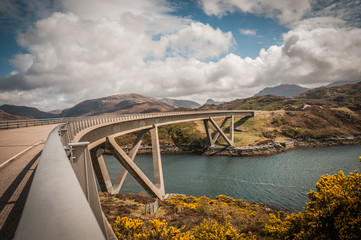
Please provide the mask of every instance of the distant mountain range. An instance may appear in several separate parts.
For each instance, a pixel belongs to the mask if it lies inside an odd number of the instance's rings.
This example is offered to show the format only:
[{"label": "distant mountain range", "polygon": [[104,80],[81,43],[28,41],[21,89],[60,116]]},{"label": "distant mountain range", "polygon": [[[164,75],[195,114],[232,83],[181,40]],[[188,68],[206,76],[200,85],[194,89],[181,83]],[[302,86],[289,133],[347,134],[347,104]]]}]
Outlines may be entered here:
[{"label": "distant mountain range", "polygon": [[184,108],[191,109],[200,107],[201,105],[193,101],[186,100],[166,99],[159,99],[132,93],[134,94],[121,94],[95,99],[86,100],[77,104],[70,108],[62,110],[56,110],[49,112],[44,112],[32,107],[8,105],[4,105],[0,106],[0,119],[6,120],[25,119],[40,119],[45,118],[70,117],[104,115],[142,113],[159,112],[170,111],[177,108]]},{"label": "distant mountain range", "polygon": [[[250,98],[238,99],[228,102],[217,102],[209,98],[203,106],[195,102],[186,100],[164,99],[158,99],[138,94],[123,94],[95,99],[86,100],[70,108],[60,111],[44,112],[32,107],[8,105],[4,105],[0,106],[0,120],[33,119],[64,117],[93,116],[98,115],[109,115],[120,114],[143,113],[171,111],[178,108],[186,110],[197,108],[200,110],[235,109],[274,110],[297,106],[301,106],[306,103],[323,106],[336,107],[341,106],[356,110],[361,110],[361,82],[358,83],[332,87],[322,87],[306,91],[302,88],[296,85],[282,85],[271,88],[266,88],[255,96]],[[296,95],[292,98],[288,98],[280,95],[286,89],[298,89],[304,92]],[[258,95],[264,94],[268,91],[272,93],[271,95]]]},{"label": "distant mountain range", "polygon": [[174,107],[175,108],[197,108],[201,106],[199,103],[193,101],[187,100],[180,100],[165,98],[163,98],[159,100],[165,103]]},{"label": "distant mountain range", "polygon": [[9,105],[2,105],[0,108],[6,115],[3,115],[4,118],[1,119],[9,119],[7,120],[14,119],[28,119],[28,118],[32,119],[53,118],[58,116],[58,115],[45,112],[41,111],[36,108],[32,107],[21,106]]},{"label": "distant mountain range", "polygon": [[205,103],[204,105],[219,105],[224,103],[225,102],[221,102],[215,101],[212,99],[208,99]]},{"label": "distant mountain range", "polygon": [[273,87],[269,87],[265,88],[259,92],[254,95],[255,96],[274,95],[282,96],[290,98],[302,93],[303,93],[309,90],[308,88],[301,87],[297,85],[291,84],[283,84]]},{"label": "distant mountain range", "polygon": [[200,108],[202,110],[241,110],[239,109],[248,110],[272,110],[289,109],[302,107],[306,104],[337,108],[338,107],[347,107],[353,110],[361,110],[361,82],[354,84],[350,84],[334,87],[322,87],[310,90],[301,94],[297,95],[293,98],[287,98],[282,96],[272,95],[256,96],[242,99],[238,99],[218,105],[205,105]]},{"label": "distant mountain range", "polygon": [[134,94],[123,94],[106,97],[95,99],[87,100],[80,103],[71,108],[63,110],[60,116],[67,117],[90,116],[98,115],[115,114],[146,113],[168,111],[176,107],[173,106],[155,98],[132,93]]}]

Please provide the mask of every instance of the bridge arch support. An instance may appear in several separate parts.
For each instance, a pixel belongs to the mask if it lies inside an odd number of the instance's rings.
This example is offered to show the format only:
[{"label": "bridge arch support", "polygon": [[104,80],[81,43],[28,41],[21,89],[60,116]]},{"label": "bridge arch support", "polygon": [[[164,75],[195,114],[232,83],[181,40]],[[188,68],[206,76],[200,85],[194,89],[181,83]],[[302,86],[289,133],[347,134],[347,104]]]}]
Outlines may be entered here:
[{"label": "bridge arch support", "polygon": [[[164,125],[188,121],[203,120],[209,145],[214,146],[218,138],[222,137],[229,146],[234,146],[234,116],[255,116],[255,111],[213,111],[211,112],[193,112],[185,114],[172,114],[160,117],[147,117],[139,119],[128,119],[119,123],[112,123],[95,126],[94,129],[90,128],[85,130],[75,137],[75,140],[82,141],[88,140],[92,141],[89,147],[95,173],[102,191],[113,193],[118,193],[123,184],[128,171],[136,181],[152,196],[161,199],[165,198],[165,191],[162,166],[158,132],[158,127]],[[134,162],[135,157],[138,151],[145,133],[149,131],[151,135],[154,177],[154,183],[149,179]],[[122,167],[114,183],[111,180],[103,157],[101,147],[105,147],[109,149],[112,155],[118,160]],[[115,141],[115,137],[136,131],[140,132],[139,133],[128,155]],[[229,120],[229,136],[227,136],[224,128]],[[214,118],[224,118],[219,127]],[[215,131],[212,134],[210,124]]]}]

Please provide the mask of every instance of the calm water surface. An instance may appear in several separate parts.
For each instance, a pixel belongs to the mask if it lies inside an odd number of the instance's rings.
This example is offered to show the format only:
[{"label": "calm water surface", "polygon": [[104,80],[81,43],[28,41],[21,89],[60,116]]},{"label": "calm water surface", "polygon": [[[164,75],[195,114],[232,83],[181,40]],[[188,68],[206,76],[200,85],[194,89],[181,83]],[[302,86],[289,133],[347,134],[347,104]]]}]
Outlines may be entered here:
[{"label": "calm water surface", "polygon": [[[301,149],[276,155],[264,157],[239,157],[205,156],[193,154],[162,155],[162,162],[166,193],[179,193],[196,196],[207,196],[213,198],[220,194],[228,195],[234,198],[240,198],[252,202],[260,202],[272,205],[290,211],[301,211],[308,199],[307,194],[315,185],[321,175],[327,174],[332,175],[337,173],[341,170],[346,174],[355,170],[361,172],[361,163],[357,160],[361,153],[361,146],[338,146],[307,149]],[[153,174],[152,159],[150,155],[140,155],[135,158],[136,163],[149,178],[153,181]],[[129,173],[120,192],[130,192],[134,193],[145,192]],[[113,156],[104,156],[112,181],[114,182],[121,166]]]}]

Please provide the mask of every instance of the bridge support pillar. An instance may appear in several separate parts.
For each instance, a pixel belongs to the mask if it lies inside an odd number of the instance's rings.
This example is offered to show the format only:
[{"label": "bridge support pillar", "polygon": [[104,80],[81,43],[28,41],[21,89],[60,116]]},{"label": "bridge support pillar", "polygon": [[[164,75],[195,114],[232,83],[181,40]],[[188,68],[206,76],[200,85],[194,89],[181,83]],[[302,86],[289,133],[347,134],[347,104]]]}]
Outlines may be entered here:
[{"label": "bridge support pillar", "polygon": [[[223,138],[229,146],[234,146],[234,117],[233,115],[229,117],[225,117],[220,127],[216,123],[213,118],[206,119],[204,120],[204,124],[207,136],[208,142],[210,146],[214,146],[216,142],[220,135]],[[230,125],[229,129],[230,133],[230,137],[229,138],[227,137],[222,129],[225,125],[228,119],[230,119]],[[217,131],[212,135],[212,134],[210,130],[209,123],[211,123],[215,129]]]},{"label": "bridge support pillar", "polygon": [[104,159],[102,153],[103,155],[103,150],[99,147],[92,149],[90,152],[92,162],[94,169],[95,174],[98,180],[99,185],[102,192],[107,192],[112,193],[113,191],[113,187]]},{"label": "bridge support pillar", "polygon": [[155,184],[144,174],[134,162],[134,159],[137,152],[141,143],[141,139],[142,139],[147,130],[141,131],[128,156],[116,142],[113,136],[106,137],[107,146],[115,158],[122,164],[123,168],[120,172],[116,181],[113,187],[113,193],[118,193],[128,171],[148,193],[152,196],[163,200],[165,195],[163,175],[160,153],[158,130],[157,126],[154,126],[151,130],[152,145],[153,161]]},{"label": "bridge support pillar", "polygon": [[151,134],[152,150],[153,164],[154,174],[155,186],[159,189],[163,196],[164,195],[165,195],[164,183],[162,167],[161,158],[160,146],[159,141],[158,131],[158,127],[156,125],[150,130]]}]

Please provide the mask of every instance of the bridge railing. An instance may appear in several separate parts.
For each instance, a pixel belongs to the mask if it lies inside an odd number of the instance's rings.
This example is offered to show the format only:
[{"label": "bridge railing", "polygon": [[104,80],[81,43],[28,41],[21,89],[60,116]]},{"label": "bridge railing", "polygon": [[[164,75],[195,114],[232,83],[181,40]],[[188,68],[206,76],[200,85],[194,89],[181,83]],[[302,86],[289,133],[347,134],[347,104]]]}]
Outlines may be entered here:
[{"label": "bridge railing", "polygon": [[[12,120],[4,120],[0,121],[0,129],[7,129],[27,127],[53,124],[62,123],[77,122],[80,124],[92,122],[93,123],[98,122],[96,123],[111,121],[117,119],[131,119],[138,118],[146,116],[157,116],[171,114],[175,114],[175,112],[171,112],[167,113],[159,113],[137,114],[126,114],[113,116],[111,115],[107,116],[87,117],[74,117],[56,118],[34,119]],[[178,114],[181,112],[177,112]]]},{"label": "bridge railing", "polygon": [[119,115],[99,116],[95,117],[77,118],[70,119],[65,123],[64,127],[67,131],[66,136],[63,137],[63,144],[66,145],[73,140],[76,135],[80,132],[87,128],[97,125],[115,122],[120,121],[132,120],[136,119],[154,117],[174,115],[188,114],[191,112],[161,112],[159,113],[149,113],[141,114],[143,113],[135,114],[125,114]]},{"label": "bridge railing", "polygon": [[65,121],[64,118],[51,118],[49,119],[38,119],[18,120],[12,120],[0,121],[0,129],[7,129],[18,128],[36,126],[53,124],[66,122]]},{"label": "bridge railing", "polygon": [[50,133],[45,145],[32,183],[15,237],[16,240],[31,239],[111,239],[103,219],[103,215],[99,221],[99,210],[101,215],[102,214],[98,198],[98,191],[96,187],[94,173],[88,147],[89,142],[82,142],[72,143],[75,136],[85,129],[96,125],[100,125],[120,121],[127,121],[135,119],[174,115],[193,114],[198,114],[201,112],[167,112],[165,113],[155,113],[109,116],[66,119],[58,119],[65,124],[57,127]]}]

